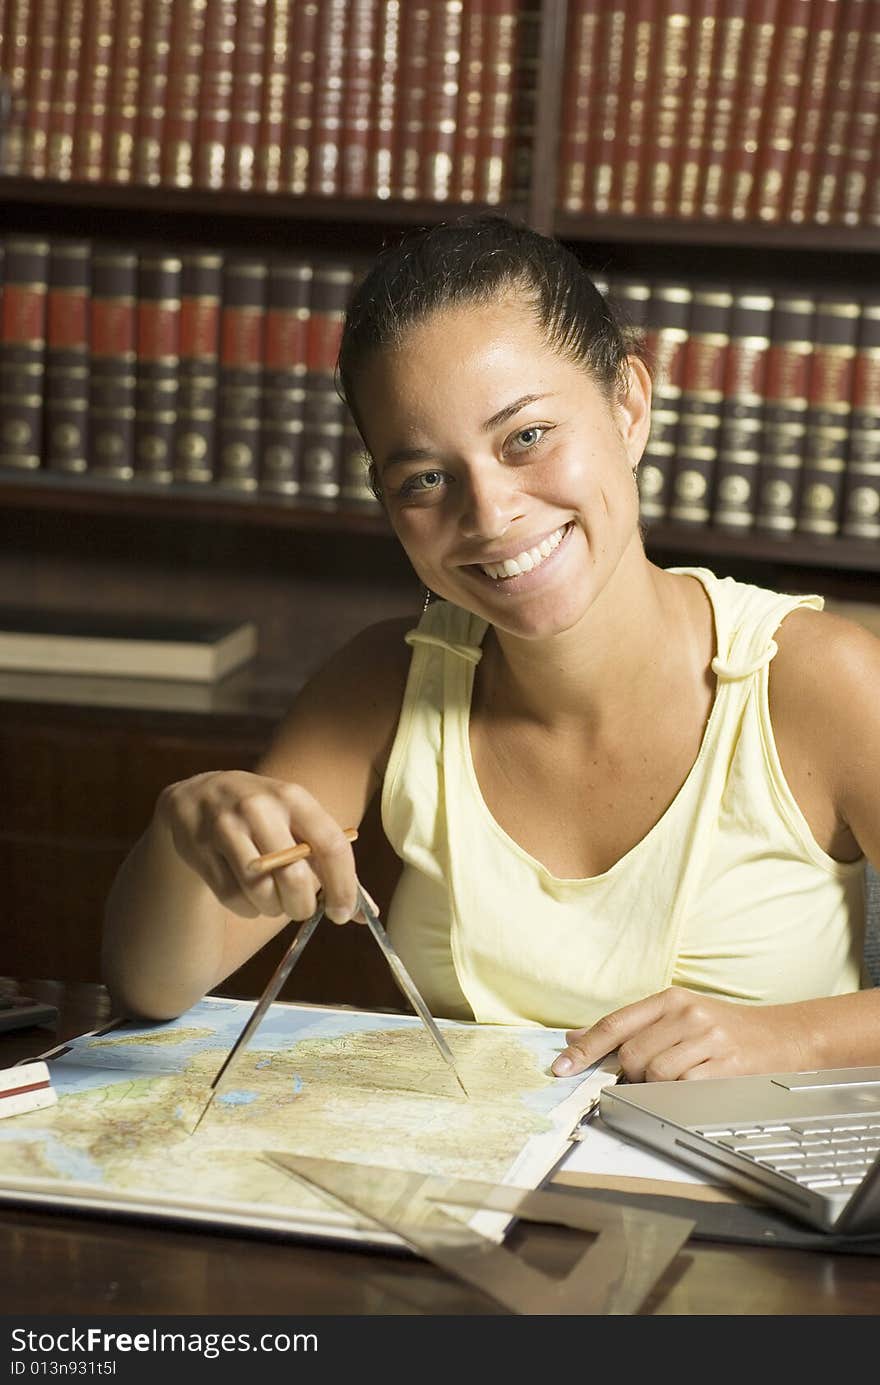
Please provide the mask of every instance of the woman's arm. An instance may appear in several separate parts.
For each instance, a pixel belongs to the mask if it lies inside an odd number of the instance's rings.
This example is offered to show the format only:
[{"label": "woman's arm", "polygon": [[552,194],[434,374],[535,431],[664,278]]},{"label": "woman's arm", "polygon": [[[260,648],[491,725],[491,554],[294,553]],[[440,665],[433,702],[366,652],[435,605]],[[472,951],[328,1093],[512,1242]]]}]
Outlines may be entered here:
[{"label": "woman's arm", "polygon": [[[341,922],[353,915],[356,886],[354,856],[342,828],[359,824],[381,780],[396,727],[410,654],[402,639],[410,622],[395,620],[365,630],[343,649],[303,688],[256,772],[221,771],[195,776],[163,790],[148,828],[122,865],[107,899],[103,942],[103,972],[116,1008],[156,1019],[179,1014],[236,969],[292,919],[313,913],[317,890],[323,886],[329,916]],[[254,857],[304,840],[314,846],[310,860],[253,880],[247,866]]]}]

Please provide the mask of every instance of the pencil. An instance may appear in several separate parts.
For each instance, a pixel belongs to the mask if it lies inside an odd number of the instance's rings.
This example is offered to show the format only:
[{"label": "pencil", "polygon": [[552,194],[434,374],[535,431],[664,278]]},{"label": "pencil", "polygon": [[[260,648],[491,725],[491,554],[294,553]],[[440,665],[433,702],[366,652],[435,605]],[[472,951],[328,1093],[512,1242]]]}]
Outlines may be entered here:
[{"label": "pencil", "polygon": [[[248,864],[248,870],[254,874],[261,873],[292,864],[309,857],[312,853],[312,845],[305,841],[293,846],[255,858]],[[356,828],[346,828],[343,833],[349,842],[355,841],[359,835]]]}]

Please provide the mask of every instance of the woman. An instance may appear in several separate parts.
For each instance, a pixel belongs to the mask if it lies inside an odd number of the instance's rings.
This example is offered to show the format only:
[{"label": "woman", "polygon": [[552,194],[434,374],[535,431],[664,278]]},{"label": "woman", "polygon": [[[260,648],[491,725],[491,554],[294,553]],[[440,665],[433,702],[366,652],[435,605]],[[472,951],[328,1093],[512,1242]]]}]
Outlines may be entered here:
[{"label": "woman", "polygon": [[[108,982],[121,1005],[154,1018],[176,1015],[228,975],[290,919],[310,915],[322,888],[328,916],[341,924],[354,912],[356,866],[342,827],[358,824],[379,793],[385,832],[404,864],[386,926],[433,1010],[447,1016],[569,1027],[557,1074],[576,1072],[616,1048],[630,1080],[675,1079],[880,1062],[880,996],[861,987],[864,859],[880,860],[880,645],[860,627],[822,613],[820,598],[780,596],[696,569],[661,570],[646,559],[639,525],[636,474],[650,427],[650,375],[575,258],[555,242],[497,217],[482,217],[418,233],[381,257],[352,299],[340,353],[340,381],[371,458],[376,490],[417,574],[435,597],[414,632],[396,620],[365,630],[303,689],[257,773],[216,772],[173,785],[160,796],[151,825],[122,868],[108,903],[105,956]],[[303,839],[314,847],[310,861],[255,877],[250,861]]]}]

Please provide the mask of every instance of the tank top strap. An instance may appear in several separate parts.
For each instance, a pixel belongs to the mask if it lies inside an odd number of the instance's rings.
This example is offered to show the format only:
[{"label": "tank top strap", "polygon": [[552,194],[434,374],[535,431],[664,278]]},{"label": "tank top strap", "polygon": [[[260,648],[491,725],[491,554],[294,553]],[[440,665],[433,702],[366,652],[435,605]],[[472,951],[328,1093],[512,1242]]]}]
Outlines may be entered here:
[{"label": "tank top strap", "polygon": [[417,627],[407,632],[403,638],[410,647],[427,646],[441,649],[473,665],[477,665],[482,657],[481,643],[487,627],[485,621],[448,602],[436,601],[429,606],[423,614]]}]

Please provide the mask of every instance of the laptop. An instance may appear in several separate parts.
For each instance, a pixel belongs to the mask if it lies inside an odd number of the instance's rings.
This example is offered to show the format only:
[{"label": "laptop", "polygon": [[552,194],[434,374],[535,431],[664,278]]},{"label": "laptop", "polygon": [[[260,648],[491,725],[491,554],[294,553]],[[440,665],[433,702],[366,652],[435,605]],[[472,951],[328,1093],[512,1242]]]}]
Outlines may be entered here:
[{"label": "laptop", "polygon": [[602,1089],[599,1104],[599,1116],[614,1131],[696,1169],[715,1180],[728,1183],[814,1227],[841,1235],[880,1233],[880,1067],[859,1068],[687,1081],[619,1084]]}]

